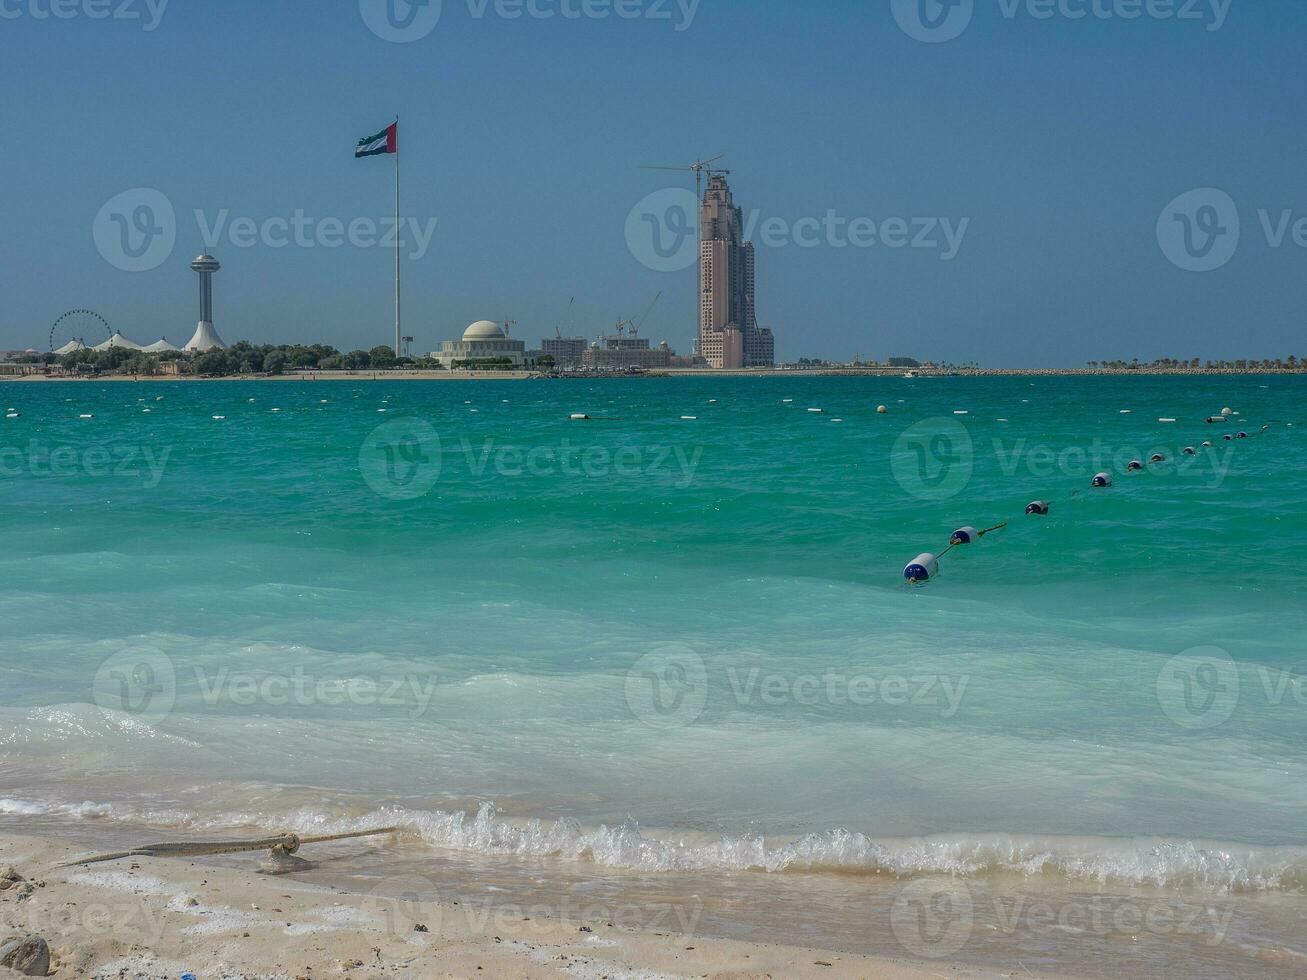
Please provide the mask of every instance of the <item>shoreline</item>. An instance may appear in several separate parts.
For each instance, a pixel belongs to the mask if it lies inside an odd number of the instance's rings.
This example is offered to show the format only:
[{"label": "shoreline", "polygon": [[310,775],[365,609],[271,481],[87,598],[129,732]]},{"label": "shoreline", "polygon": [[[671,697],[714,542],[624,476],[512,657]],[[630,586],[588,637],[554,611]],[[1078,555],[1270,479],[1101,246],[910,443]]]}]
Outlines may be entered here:
[{"label": "shoreline", "polygon": [[[600,909],[566,908],[561,916],[533,907],[493,913],[421,893],[425,880],[393,876],[364,893],[256,873],[261,854],[240,855],[237,868],[187,859],[133,858],[88,867],[56,868],[58,864],[87,855],[86,850],[50,838],[0,834],[0,869],[12,868],[20,878],[0,893],[0,932],[42,937],[51,949],[50,977],[174,978],[188,971],[200,976],[318,977],[327,975],[516,978],[554,977],[662,980],[692,976],[866,978],[915,980],[943,976],[995,979],[1009,973],[939,961],[921,963],[703,936],[673,919],[642,930],[606,918]],[[1021,976],[1053,977],[1025,970]],[[308,857],[323,858],[320,846]]]},{"label": "shoreline", "polygon": [[1263,368],[1233,369],[1142,368],[1138,369],[1010,368],[976,369],[962,371],[913,369],[914,378],[905,378],[905,369],[833,368],[784,370],[659,369],[641,374],[601,373],[554,376],[531,371],[397,371],[375,372],[319,371],[310,374],[197,376],[193,375],[139,375],[50,376],[42,374],[0,375],[0,383],[77,382],[205,382],[228,381],[254,382],[335,381],[375,382],[397,381],[586,381],[618,379],[721,378],[751,378],[781,380],[795,378],[846,377],[911,380],[944,378],[1031,377],[1138,377],[1207,376],[1228,377],[1307,376],[1307,370]]}]

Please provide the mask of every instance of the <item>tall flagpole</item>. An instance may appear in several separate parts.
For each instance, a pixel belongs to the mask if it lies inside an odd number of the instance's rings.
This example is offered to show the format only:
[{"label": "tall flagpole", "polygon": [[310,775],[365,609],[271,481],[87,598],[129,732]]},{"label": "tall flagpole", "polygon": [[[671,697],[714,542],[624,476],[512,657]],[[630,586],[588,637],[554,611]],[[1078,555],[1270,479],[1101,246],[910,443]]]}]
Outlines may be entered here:
[{"label": "tall flagpole", "polygon": [[395,354],[397,358],[401,356],[402,351],[401,340],[401,318],[400,241],[401,237],[400,214],[400,162],[398,126],[399,118],[397,114],[395,118],[396,132],[395,174],[396,186],[395,202],[396,206],[395,243]]}]

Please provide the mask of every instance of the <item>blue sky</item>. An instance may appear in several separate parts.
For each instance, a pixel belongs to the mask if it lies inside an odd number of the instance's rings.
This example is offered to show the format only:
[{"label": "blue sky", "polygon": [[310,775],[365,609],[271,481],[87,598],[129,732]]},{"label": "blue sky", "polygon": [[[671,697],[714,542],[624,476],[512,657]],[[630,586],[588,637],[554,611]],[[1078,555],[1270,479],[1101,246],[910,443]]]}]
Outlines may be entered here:
[{"label": "blue sky", "polygon": [[[401,115],[405,214],[436,231],[423,255],[413,241],[404,264],[406,329],[426,351],[475,320],[511,318],[532,346],[572,311],[572,333],[588,336],[642,310],[663,290],[644,333],[688,352],[696,327],[696,269],[651,269],[627,235],[628,216],[653,191],[694,188],[692,177],[639,169],[723,152],[738,203],[756,214],[760,321],[775,328],[782,358],[910,355],[996,365],[1077,366],[1097,358],[1307,356],[1302,327],[1307,291],[1307,199],[1301,177],[1307,140],[1301,122],[1307,6],[1288,0],[966,0],[954,11],[923,0],[953,39],[912,30],[919,0],[680,0],[536,0],[525,3],[443,0],[438,22],[401,0],[311,2],[62,0],[64,17],[48,16],[52,0],[0,0],[0,69],[7,140],[0,256],[0,347],[46,346],[51,322],[68,307],[92,307],[137,341],[187,340],[197,318],[197,286],[187,264],[218,225],[215,318],[223,338],[370,347],[392,336],[392,252],[364,243],[325,248],[322,223],[382,220],[393,213],[392,158],[352,159],[353,143]],[[147,272],[122,271],[96,242],[97,218],[110,200],[141,187],[160,192],[175,212],[176,245]],[[308,247],[231,237],[232,221],[262,229],[299,213],[312,224]],[[1178,231],[1196,221],[1190,259],[1209,266],[1202,236],[1223,236],[1208,271],[1191,271],[1158,225]],[[412,12],[420,38],[396,44],[371,29],[389,1],[398,23]],[[1207,187],[1189,214],[1166,213],[1173,200]]]}]

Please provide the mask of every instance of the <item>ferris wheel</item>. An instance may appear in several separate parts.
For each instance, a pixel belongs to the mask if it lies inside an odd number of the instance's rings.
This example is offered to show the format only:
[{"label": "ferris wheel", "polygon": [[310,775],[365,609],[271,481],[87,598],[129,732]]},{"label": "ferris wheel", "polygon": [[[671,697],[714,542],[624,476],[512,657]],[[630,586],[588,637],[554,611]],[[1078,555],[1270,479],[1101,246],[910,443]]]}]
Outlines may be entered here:
[{"label": "ferris wheel", "polygon": [[49,351],[56,353],[69,344],[80,344],[87,347],[92,347],[113,336],[113,332],[107,321],[99,314],[93,311],[84,309],[75,309],[62,314],[51,327],[49,342]]}]

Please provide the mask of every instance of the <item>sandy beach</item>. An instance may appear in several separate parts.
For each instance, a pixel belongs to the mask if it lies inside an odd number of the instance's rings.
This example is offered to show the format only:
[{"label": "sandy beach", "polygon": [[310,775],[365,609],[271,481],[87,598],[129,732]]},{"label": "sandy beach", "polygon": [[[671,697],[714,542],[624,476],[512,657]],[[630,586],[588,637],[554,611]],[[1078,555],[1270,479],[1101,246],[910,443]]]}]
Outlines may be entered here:
[{"label": "sandy beach", "polygon": [[661,933],[640,933],[606,921],[585,922],[534,915],[484,915],[456,903],[353,894],[257,873],[257,855],[241,862],[249,871],[179,860],[138,858],[87,867],[57,868],[88,853],[62,842],[36,837],[0,836],[0,875],[7,887],[0,891],[0,948],[12,937],[39,936],[51,950],[48,974],[53,977],[131,978],[224,977],[310,978],[327,976],[376,977],[581,978],[585,980],[655,980],[685,977],[744,978],[762,977],[885,978],[1036,976],[1028,971],[1010,974],[940,964],[927,967],[801,948],[700,938],[677,927]]}]

